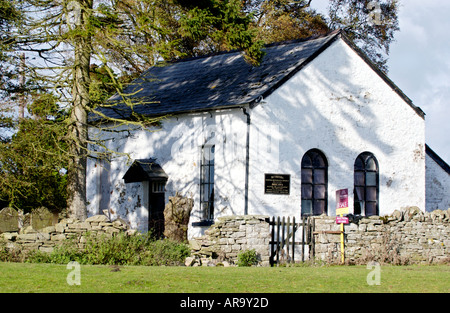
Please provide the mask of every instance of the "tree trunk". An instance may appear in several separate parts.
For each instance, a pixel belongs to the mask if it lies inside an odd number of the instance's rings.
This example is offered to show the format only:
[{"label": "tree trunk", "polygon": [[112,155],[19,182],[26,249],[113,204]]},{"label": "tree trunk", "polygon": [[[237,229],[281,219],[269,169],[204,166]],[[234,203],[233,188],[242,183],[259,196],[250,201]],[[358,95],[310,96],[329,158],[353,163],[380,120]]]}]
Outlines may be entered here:
[{"label": "tree trunk", "polygon": [[70,156],[68,189],[69,193],[68,202],[68,213],[70,217],[82,220],[87,218],[86,178],[87,156],[87,110],[90,101],[89,96],[89,89],[90,79],[89,74],[91,51],[91,37],[88,24],[90,15],[92,10],[92,0],[77,0],[76,2],[79,6],[75,5],[75,22],[75,29],[73,41],[74,51],[73,82],[72,96],[73,100],[69,130],[70,140],[71,144],[70,149]]}]

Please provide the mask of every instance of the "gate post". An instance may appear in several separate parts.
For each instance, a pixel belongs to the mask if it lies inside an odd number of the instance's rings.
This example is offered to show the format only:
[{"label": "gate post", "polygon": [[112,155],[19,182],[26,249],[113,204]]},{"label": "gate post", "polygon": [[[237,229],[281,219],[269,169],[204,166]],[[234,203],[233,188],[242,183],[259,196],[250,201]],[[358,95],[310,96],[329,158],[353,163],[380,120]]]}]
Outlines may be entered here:
[{"label": "gate post", "polygon": [[271,227],[271,232],[270,251],[270,256],[269,260],[270,266],[273,266],[274,264],[274,257],[275,233],[275,218],[273,215],[271,223],[270,221],[269,224],[272,228]]}]

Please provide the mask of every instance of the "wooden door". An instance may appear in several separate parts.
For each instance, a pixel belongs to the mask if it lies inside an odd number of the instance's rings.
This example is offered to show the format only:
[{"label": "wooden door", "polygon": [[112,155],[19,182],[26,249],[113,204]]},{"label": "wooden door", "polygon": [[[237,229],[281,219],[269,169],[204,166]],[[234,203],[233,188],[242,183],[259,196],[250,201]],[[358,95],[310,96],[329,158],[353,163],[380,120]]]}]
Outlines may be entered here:
[{"label": "wooden door", "polygon": [[152,181],[149,185],[149,217],[148,228],[153,234],[157,238],[162,238],[164,231],[164,219],[165,197],[165,182]]}]

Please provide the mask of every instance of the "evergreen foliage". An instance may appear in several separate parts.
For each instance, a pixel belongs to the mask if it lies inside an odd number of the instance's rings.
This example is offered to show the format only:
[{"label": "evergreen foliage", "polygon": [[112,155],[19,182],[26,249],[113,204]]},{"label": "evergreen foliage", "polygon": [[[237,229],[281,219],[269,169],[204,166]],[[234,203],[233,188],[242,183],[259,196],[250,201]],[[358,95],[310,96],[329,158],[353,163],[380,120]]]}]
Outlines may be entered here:
[{"label": "evergreen foliage", "polygon": [[[207,54],[232,49],[240,49],[249,63],[257,66],[263,56],[263,44],[323,34],[340,27],[385,71],[389,46],[399,28],[397,14],[399,5],[397,0],[380,0],[377,7],[369,0],[330,0],[328,17],[313,10],[314,0],[206,0],[198,1],[174,0],[0,0],[0,99],[0,131],[1,146],[0,155],[0,198],[17,207],[30,208],[43,205],[57,211],[67,205],[69,215],[81,219],[86,218],[86,160],[90,157],[104,158],[114,152],[107,149],[105,143],[95,138],[87,138],[88,113],[100,113],[98,109],[107,104],[103,101],[116,92],[121,95],[123,102],[132,108],[133,104],[122,91],[127,84],[149,67],[159,62]],[[136,114],[134,120],[105,119],[110,130],[117,131],[117,126],[137,127],[148,130],[160,120]],[[30,110],[21,119],[16,116],[27,104]],[[99,147],[94,154],[89,147],[93,145]]]}]

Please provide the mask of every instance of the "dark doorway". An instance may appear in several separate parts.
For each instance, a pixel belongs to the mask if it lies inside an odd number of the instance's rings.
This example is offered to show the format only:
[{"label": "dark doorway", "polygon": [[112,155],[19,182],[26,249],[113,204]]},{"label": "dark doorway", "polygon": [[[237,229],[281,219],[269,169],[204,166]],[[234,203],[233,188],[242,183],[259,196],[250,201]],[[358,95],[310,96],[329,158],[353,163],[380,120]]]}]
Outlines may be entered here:
[{"label": "dark doorway", "polygon": [[159,181],[149,181],[149,213],[148,228],[156,238],[162,238],[164,233],[164,219],[165,197],[165,182]]},{"label": "dark doorway", "polygon": [[148,230],[157,238],[162,238],[164,233],[164,219],[165,197],[165,186],[168,179],[168,175],[164,171],[160,165],[156,163],[156,159],[152,158],[153,159],[141,159],[135,160],[124,176],[125,183],[147,182],[149,183],[142,186],[148,186],[148,190],[144,190],[145,196],[148,195]]}]

